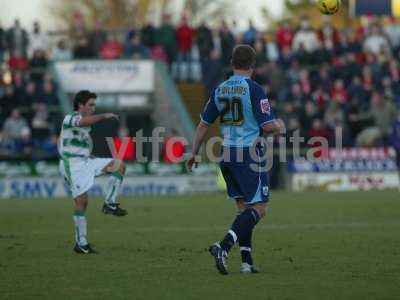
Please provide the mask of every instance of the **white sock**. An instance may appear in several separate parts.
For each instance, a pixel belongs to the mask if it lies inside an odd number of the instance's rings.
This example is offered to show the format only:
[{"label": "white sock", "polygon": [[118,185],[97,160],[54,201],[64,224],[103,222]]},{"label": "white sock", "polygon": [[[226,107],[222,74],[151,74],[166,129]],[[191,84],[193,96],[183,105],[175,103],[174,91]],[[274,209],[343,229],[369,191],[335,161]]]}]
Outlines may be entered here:
[{"label": "white sock", "polygon": [[83,211],[75,211],[73,218],[75,226],[75,239],[77,244],[81,246],[84,246],[88,244],[87,239],[87,223],[86,218]]},{"label": "white sock", "polygon": [[118,172],[113,172],[110,177],[107,188],[107,192],[105,200],[106,205],[107,204],[116,204],[117,202],[117,196],[119,193],[121,185],[123,179],[122,175]]}]

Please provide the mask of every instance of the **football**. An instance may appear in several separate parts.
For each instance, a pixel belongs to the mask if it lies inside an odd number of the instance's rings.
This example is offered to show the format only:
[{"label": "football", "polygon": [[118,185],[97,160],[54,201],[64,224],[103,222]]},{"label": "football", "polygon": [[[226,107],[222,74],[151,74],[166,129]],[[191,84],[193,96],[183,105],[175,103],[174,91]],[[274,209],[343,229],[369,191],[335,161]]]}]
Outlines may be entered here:
[{"label": "football", "polygon": [[318,9],[319,9],[322,14],[330,15],[334,14],[338,12],[341,6],[341,0],[317,0]]}]

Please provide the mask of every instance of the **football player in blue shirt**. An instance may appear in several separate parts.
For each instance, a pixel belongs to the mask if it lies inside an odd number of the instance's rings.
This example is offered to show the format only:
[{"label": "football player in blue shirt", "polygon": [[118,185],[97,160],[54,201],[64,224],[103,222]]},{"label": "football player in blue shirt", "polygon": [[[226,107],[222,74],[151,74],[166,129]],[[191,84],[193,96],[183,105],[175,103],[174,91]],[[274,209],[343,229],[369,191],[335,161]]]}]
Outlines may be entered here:
[{"label": "football player in blue shirt", "polygon": [[188,171],[192,171],[192,166],[197,164],[196,157],[210,125],[219,117],[223,142],[221,150],[223,154],[220,164],[221,171],[226,182],[229,197],[235,200],[238,209],[238,213],[229,231],[221,241],[216,243],[209,248],[210,253],[214,257],[217,269],[222,274],[228,274],[227,261],[228,252],[237,243],[239,244],[242,258],[241,273],[257,273],[251,256],[252,242],[252,233],[255,226],[265,214],[269,197],[268,175],[266,170],[265,143],[260,143],[260,137],[264,134],[277,134],[284,131],[284,125],[281,120],[275,118],[263,88],[250,78],[254,67],[256,54],[253,48],[247,45],[237,45],[233,51],[232,64],[235,74],[217,87],[206,104],[201,115],[201,120],[197,127],[191,154],[187,162]]}]

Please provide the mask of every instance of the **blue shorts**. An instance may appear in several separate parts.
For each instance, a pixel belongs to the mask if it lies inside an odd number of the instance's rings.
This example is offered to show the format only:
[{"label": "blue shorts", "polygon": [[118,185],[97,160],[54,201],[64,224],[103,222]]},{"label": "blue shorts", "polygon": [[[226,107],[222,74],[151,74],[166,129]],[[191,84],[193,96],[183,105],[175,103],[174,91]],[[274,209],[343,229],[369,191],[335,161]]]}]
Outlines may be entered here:
[{"label": "blue shorts", "polygon": [[225,154],[224,157],[220,164],[221,171],[226,183],[227,187],[228,196],[233,199],[243,198],[246,204],[253,204],[263,202],[268,202],[269,198],[269,185],[268,174],[266,170],[266,158],[263,159],[264,151],[261,147],[254,150],[253,158],[250,154],[249,148],[243,148],[243,159],[239,160],[236,149],[232,147],[230,148],[225,148],[225,153],[230,152],[230,158],[228,159]]}]

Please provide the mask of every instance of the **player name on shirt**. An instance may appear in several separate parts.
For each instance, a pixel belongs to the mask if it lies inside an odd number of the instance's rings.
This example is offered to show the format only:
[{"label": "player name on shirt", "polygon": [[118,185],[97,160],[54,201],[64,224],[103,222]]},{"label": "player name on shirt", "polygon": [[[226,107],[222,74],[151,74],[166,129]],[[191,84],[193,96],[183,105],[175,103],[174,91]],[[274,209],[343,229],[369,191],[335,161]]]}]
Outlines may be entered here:
[{"label": "player name on shirt", "polygon": [[[246,95],[247,91],[247,89],[243,86],[233,85],[231,86],[224,86],[220,87],[217,89],[217,93],[226,94],[233,94]],[[234,84],[234,83],[230,82],[227,82],[227,84]],[[240,82],[235,83],[237,84]]]}]

